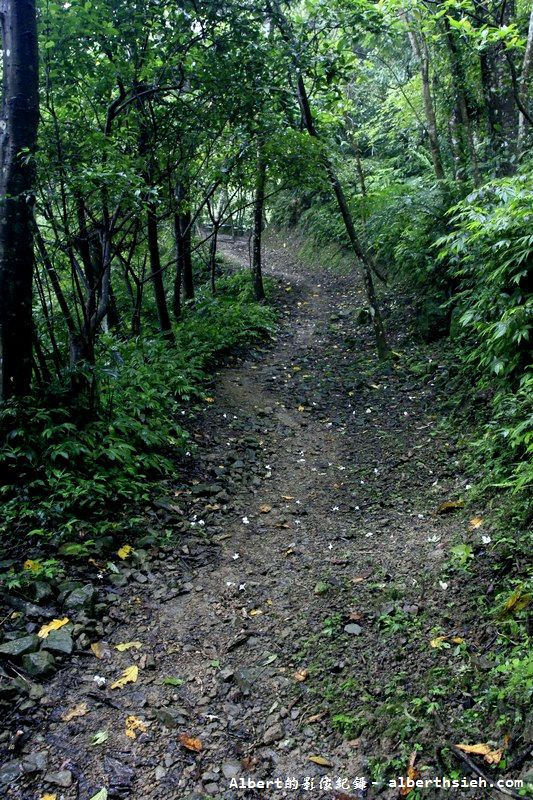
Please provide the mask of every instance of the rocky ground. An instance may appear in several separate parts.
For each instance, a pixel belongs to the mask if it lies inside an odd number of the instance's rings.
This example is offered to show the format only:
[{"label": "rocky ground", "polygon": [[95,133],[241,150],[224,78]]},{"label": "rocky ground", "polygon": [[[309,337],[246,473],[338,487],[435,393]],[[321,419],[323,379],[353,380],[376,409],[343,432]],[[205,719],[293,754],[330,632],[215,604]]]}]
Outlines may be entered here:
[{"label": "rocky ground", "polygon": [[[116,798],[151,800],[398,797],[398,789],[388,789],[384,775],[407,775],[409,754],[416,753],[415,768],[426,777],[444,773],[438,750],[448,741],[461,741],[461,713],[469,706],[467,686],[459,685],[445,714],[432,691],[461,648],[470,647],[481,659],[486,631],[467,626],[452,578],[442,579],[451,544],[464,539],[472,513],[442,503],[458,500],[466,489],[454,441],[436,432],[434,375],[443,369],[436,360],[410,371],[405,312],[395,298],[388,298],[387,319],[393,346],[402,356],[389,367],[375,370],[371,331],[356,318],[364,299],[358,278],[300,262],[290,242],[277,238],[266,252],[266,272],[277,276],[281,324],[275,341],[236,360],[216,375],[205,410],[195,419],[191,452],[175,482],[162,486],[161,497],[146,513],[147,527],[158,532],[155,543],[141,548],[133,539],[111,572],[103,563],[97,584],[65,586],[63,610],[49,609],[50,616],[69,621],[36,643],[43,610],[21,609],[28,616],[27,639],[9,661],[25,690],[12,709],[16,726],[3,736],[2,796],[14,800]],[[228,259],[247,263],[246,244],[222,243]],[[50,662],[73,649],[73,653],[49,680],[43,679]],[[252,781],[277,780],[279,785],[253,788]],[[461,796],[487,797],[481,790],[466,790]],[[482,548],[481,530],[468,534]],[[429,646],[438,635],[449,638]]]}]

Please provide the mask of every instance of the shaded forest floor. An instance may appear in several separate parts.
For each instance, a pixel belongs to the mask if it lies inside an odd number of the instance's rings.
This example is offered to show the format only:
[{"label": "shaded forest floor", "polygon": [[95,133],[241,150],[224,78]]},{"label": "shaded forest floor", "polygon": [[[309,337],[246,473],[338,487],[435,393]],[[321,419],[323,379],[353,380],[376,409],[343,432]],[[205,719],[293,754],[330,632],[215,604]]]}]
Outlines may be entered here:
[{"label": "shaded forest floor", "polygon": [[[406,312],[398,299],[389,298],[386,314],[391,341],[402,357],[390,367],[376,368],[371,331],[355,319],[364,299],[357,275],[334,273],[321,264],[302,264],[291,244],[279,237],[267,247],[265,272],[279,278],[280,327],[276,340],[237,359],[214,377],[210,401],[196,420],[192,438],[196,446],[175,483],[165,485],[149,516],[153,528],[171,532],[176,521],[188,530],[175,546],[170,539],[126,558],[120,579],[100,590],[109,608],[102,620],[87,612],[88,642],[25,707],[26,718],[36,720],[13,757],[12,781],[5,786],[6,797],[33,800],[48,793],[67,800],[89,800],[104,786],[112,797],[158,800],[267,798],[399,797],[385,782],[392,776],[406,775],[409,755],[417,750],[415,766],[425,778],[450,773],[459,763],[440,763],[439,748],[449,742],[491,740],[491,719],[471,717],[473,672],[482,674],[492,632],[477,621],[467,571],[445,570],[451,547],[469,536],[482,548],[481,531],[466,533],[475,509],[436,513],[442,502],[458,500],[466,490],[456,445],[436,424],[437,390],[431,376],[446,367],[437,362],[428,370],[407,368],[418,357],[406,334]],[[297,779],[300,788],[231,789],[232,779]],[[225,257],[247,264],[247,244],[223,242]],[[136,680],[114,689],[110,686],[131,666],[139,667]],[[460,796],[487,797],[481,789],[463,789]],[[38,763],[20,777],[20,759]],[[363,775],[371,783],[365,794],[354,781]],[[134,642],[120,653],[113,645]]]}]

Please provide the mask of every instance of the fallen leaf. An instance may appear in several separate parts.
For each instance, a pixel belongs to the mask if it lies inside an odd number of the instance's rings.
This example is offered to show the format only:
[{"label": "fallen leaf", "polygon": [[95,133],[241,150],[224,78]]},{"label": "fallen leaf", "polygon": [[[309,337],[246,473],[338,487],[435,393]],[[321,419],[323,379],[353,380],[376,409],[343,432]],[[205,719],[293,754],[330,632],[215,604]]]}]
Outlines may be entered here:
[{"label": "fallen leaf", "polygon": [[488,743],[478,743],[473,745],[461,744],[456,745],[457,748],[462,751],[469,754],[482,755],[487,764],[498,764],[501,760],[505,747],[494,749]]},{"label": "fallen leaf", "polygon": [[32,572],[36,572],[40,571],[41,567],[41,563],[37,560],[27,559],[23,565],[24,570],[30,571]]},{"label": "fallen leaf", "polygon": [[321,720],[326,716],[328,712],[324,711],[317,714],[313,715],[306,719],[306,723],[308,724],[312,724],[317,722]]},{"label": "fallen leaf", "polygon": [[176,686],[180,686],[184,684],[185,682],[183,679],[169,676],[169,677],[164,678],[162,682],[165,685]]},{"label": "fallen leaf", "polygon": [[504,613],[513,613],[522,610],[528,606],[532,599],[532,595],[528,593],[523,593],[523,587],[517,587],[513,592],[506,602],[504,608]]},{"label": "fallen leaf", "polygon": [[91,643],[90,648],[92,652],[98,659],[103,659],[111,657],[111,651],[110,647],[108,643],[104,641],[97,642]]},{"label": "fallen leaf", "polygon": [[458,636],[440,635],[430,641],[430,646],[435,649],[440,649],[446,641],[450,641],[455,644],[460,644],[464,643],[464,639]]},{"label": "fallen leaf", "polygon": [[62,619],[54,619],[49,623],[44,624],[40,629],[38,633],[38,638],[47,638],[50,633],[51,632],[60,628],[67,624],[70,618],[66,617]]},{"label": "fallen leaf", "polygon": [[478,529],[483,526],[484,521],[482,517],[473,517],[469,522],[469,528],[472,530]]},{"label": "fallen leaf", "polygon": [[305,410],[305,406],[301,405],[299,405],[297,410],[299,411],[297,412],[304,412]]},{"label": "fallen leaf", "polygon": [[100,745],[106,742],[109,737],[109,733],[105,730],[100,730],[95,733],[92,738],[91,742],[91,746],[95,746]]},{"label": "fallen leaf", "polygon": [[276,523],[275,523],[274,527],[279,528],[285,529],[289,529],[290,527],[289,523],[285,522],[278,522]]},{"label": "fallen leaf", "polygon": [[212,397],[205,397],[204,399],[207,403],[211,404],[215,402],[215,399]]},{"label": "fallen leaf", "polygon": [[[417,754],[416,749],[411,753],[407,767],[407,778],[411,780],[411,781],[415,781],[421,777],[420,772],[414,766]],[[406,786],[401,786],[398,797],[404,797],[408,796],[411,792],[415,786]]]},{"label": "fallen leaf", "polygon": [[127,558],[131,553],[133,551],[133,547],[130,545],[126,544],[121,547],[117,552],[118,557],[123,560]]},{"label": "fallen leaf", "polygon": [[290,501],[294,499],[294,497],[289,495],[282,495],[281,497],[283,500]]},{"label": "fallen leaf", "polygon": [[114,646],[119,652],[123,652],[133,648],[138,649],[142,648],[142,643],[139,641],[132,641],[130,642],[120,643]]},{"label": "fallen leaf", "polygon": [[259,511],[262,513],[268,513],[272,510],[272,506],[271,506],[267,504],[262,504],[261,506],[260,504]]},{"label": "fallen leaf", "polygon": [[333,765],[327,759],[321,756],[310,756],[309,755],[308,760],[321,766],[327,767],[331,767]]},{"label": "fallen leaf", "polygon": [[61,717],[62,721],[67,722],[77,717],[80,717],[85,715],[90,711],[86,702],[82,702],[65,712]]},{"label": "fallen leaf", "polygon": [[138,668],[136,665],[132,665],[124,670],[121,677],[111,685],[110,689],[122,688],[129,683],[135,683],[138,678]]},{"label": "fallen leaf", "polygon": [[263,614],[263,611],[260,609],[253,609],[249,612],[249,616],[257,616]]},{"label": "fallen leaf", "polygon": [[196,752],[202,751],[203,747],[202,741],[199,738],[191,737],[185,734],[180,734],[179,739],[180,743],[187,749]]},{"label": "fallen leaf", "polygon": [[446,501],[440,504],[437,509],[436,514],[445,514],[464,507],[465,503],[461,500],[452,501]]},{"label": "fallen leaf", "polygon": [[298,682],[304,682],[307,678],[309,674],[308,670],[306,669],[302,669],[304,670],[298,670],[293,673],[293,678]]},{"label": "fallen leaf", "polygon": [[45,793],[47,794],[42,795],[40,799],[41,800],[55,800],[57,799],[57,795],[55,794]]},{"label": "fallen leaf", "polygon": [[146,723],[142,720],[138,718],[133,715],[131,715],[126,718],[125,727],[125,733],[128,738],[135,740],[137,735],[137,732],[141,733],[146,732],[147,728]]},{"label": "fallen leaf", "polygon": [[91,800],[107,800],[108,796],[108,792],[106,788],[103,788],[100,790],[94,795],[89,799]]}]

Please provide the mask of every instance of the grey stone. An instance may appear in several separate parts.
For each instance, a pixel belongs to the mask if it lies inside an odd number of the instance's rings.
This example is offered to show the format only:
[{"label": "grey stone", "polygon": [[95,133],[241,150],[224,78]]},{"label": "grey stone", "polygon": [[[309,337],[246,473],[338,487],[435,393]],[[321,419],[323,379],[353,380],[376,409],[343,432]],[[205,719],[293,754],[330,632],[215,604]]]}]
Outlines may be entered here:
[{"label": "grey stone", "polygon": [[23,772],[39,772],[47,769],[48,755],[46,751],[33,751],[23,758],[22,765]]},{"label": "grey stone", "polygon": [[4,763],[0,768],[0,785],[6,785],[11,783],[17,779],[21,774],[21,761],[15,760]]},{"label": "grey stone", "polygon": [[349,624],[344,627],[344,632],[353,635],[359,635],[362,631],[362,627],[354,623],[350,624]]},{"label": "grey stone", "polygon": [[282,725],[278,723],[270,726],[265,732],[263,738],[263,742],[265,745],[269,745],[283,738],[284,733]]},{"label": "grey stone", "polygon": [[230,780],[238,775],[241,770],[241,767],[239,763],[235,761],[226,761],[222,766],[222,771],[225,777]]},{"label": "grey stone", "polygon": [[46,651],[42,650],[41,651],[27,654],[23,656],[22,661],[23,667],[30,676],[39,676],[48,674],[52,671],[55,663],[55,660],[52,654]]},{"label": "grey stone", "polygon": [[45,774],[44,779],[45,782],[65,788],[70,787],[73,781],[73,777],[71,772],[67,770],[63,770],[56,772],[49,772]]},{"label": "grey stone", "polygon": [[71,654],[73,649],[73,640],[71,635],[67,630],[59,629],[54,631],[50,632],[49,636],[43,641],[42,648],[56,653],[65,654]]},{"label": "grey stone", "polygon": [[36,651],[39,645],[39,638],[35,635],[30,635],[17,639],[4,642],[0,647],[0,655],[14,658],[21,657],[26,654]]},{"label": "grey stone", "polygon": [[169,710],[168,708],[162,708],[157,710],[156,714],[156,718],[168,728],[176,728],[188,721],[178,712]]},{"label": "grey stone", "polygon": [[155,779],[156,781],[160,781],[165,777],[166,773],[166,772],[165,768],[161,766],[157,766],[155,770]]},{"label": "grey stone", "polygon": [[84,609],[89,608],[94,604],[95,594],[95,589],[91,584],[87,584],[75,589],[67,595],[64,601],[64,607],[74,609]]}]

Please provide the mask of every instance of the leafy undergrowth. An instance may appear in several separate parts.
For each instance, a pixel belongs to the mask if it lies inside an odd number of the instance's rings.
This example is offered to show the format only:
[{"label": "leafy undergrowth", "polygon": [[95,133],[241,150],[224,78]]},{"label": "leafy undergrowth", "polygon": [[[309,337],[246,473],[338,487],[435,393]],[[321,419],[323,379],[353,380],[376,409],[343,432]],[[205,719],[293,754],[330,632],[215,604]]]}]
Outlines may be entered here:
[{"label": "leafy undergrowth", "polygon": [[0,532],[8,558],[0,563],[0,582],[7,589],[25,589],[37,583],[61,576],[65,557],[100,557],[116,548],[125,532],[139,536],[135,506],[149,499],[158,482],[175,474],[177,461],[190,446],[186,426],[187,416],[211,398],[204,397],[210,371],[225,354],[268,335],[275,327],[275,314],[270,307],[254,302],[248,273],[238,272],[219,281],[216,298],[205,289],[199,292],[194,308],[186,310],[182,323],[175,327],[176,345],[172,348],[158,336],[121,339],[109,335],[102,341],[97,363],[99,394],[95,413],[89,413],[79,399],[73,405],[66,386],[55,386],[46,398],[30,399],[23,405],[4,407],[0,422],[5,443],[0,452],[1,492]]}]

